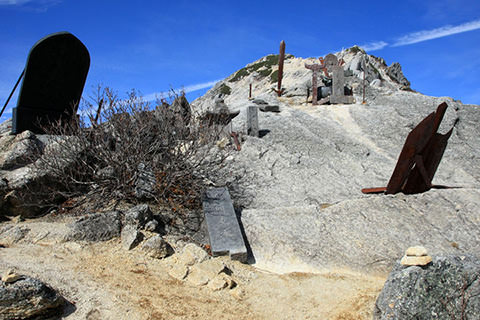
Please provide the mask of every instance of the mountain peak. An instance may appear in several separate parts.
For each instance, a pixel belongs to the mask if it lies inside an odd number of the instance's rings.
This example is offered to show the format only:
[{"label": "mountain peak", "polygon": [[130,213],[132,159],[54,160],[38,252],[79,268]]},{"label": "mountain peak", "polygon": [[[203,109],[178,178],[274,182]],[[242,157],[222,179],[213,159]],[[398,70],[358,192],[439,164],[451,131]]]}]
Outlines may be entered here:
[{"label": "mountain peak", "polygon": [[[406,90],[411,91],[410,83],[403,74],[401,66],[397,61],[388,66],[383,58],[367,54],[360,46],[354,46],[334,54],[338,60],[344,60],[345,85],[358,99],[362,97],[364,84],[363,79],[365,72],[365,84],[367,95],[375,95],[377,91],[393,91]],[[276,86],[278,79],[278,63],[279,55],[270,54],[246,65],[218,83],[203,96],[193,102],[193,104],[203,109],[218,97],[228,100],[238,100],[239,97],[248,98],[251,84],[254,96],[261,96],[272,93]],[[286,54],[285,58],[282,85],[283,91],[282,97],[291,98],[293,103],[302,103],[306,101],[308,89],[311,93],[312,79],[312,71],[305,68],[305,64],[320,64],[319,59],[314,57],[306,58],[296,57],[290,54]],[[325,86],[328,80],[321,74],[318,78],[318,86]]]}]

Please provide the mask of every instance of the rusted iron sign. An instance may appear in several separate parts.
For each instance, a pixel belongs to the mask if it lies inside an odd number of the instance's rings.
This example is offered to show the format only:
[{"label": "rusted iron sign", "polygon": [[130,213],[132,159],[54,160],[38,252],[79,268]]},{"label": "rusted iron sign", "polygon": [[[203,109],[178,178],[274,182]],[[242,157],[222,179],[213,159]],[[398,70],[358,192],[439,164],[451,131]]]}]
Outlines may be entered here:
[{"label": "rusted iron sign", "polygon": [[436,133],[438,129],[448,106],[445,102],[438,106],[437,110],[429,115],[420,122],[408,135],[405,142],[392,175],[386,187],[361,189],[364,194],[375,193],[395,194],[401,192],[408,194],[422,193],[433,188],[445,188],[441,186],[432,185],[433,178],[446,148],[448,140],[453,131],[453,127],[445,134]]}]

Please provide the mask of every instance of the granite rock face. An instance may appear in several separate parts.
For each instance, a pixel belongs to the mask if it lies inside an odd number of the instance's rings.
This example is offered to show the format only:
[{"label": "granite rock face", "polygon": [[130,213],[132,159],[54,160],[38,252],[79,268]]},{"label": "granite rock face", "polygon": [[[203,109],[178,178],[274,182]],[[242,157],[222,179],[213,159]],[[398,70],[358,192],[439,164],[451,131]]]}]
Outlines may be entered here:
[{"label": "granite rock face", "polygon": [[397,263],[388,278],[383,289],[376,302],[374,313],[374,319],[378,320],[383,319],[475,319],[480,319],[480,261],[477,257],[469,255],[449,255],[433,257],[433,263],[425,267],[414,266],[406,267]]},{"label": "granite rock face", "polygon": [[320,271],[336,267],[347,268],[370,273],[388,273],[397,259],[403,255],[408,247],[418,245],[426,247],[431,256],[445,253],[456,254],[479,253],[480,247],[478,213],[480,209],[480,193],[479,189],[452,190],[434,190],[421,194],[408,196],[401,194],[390,196],[375,195],[362,198],[342,201],[336,204],[313,205],[301,207],[279,207],[271,209],[244,209],[241,216],[246,235],[258,266],[277,272],[308,271]]},{"label": "granite rock face", "polygon": [[402,71],[401,66],[397,61],[387,68],[387,73],[391,79],[400,84],[406,88],[410,88],[410,82],[407,80]]},{"label": "granite rock face", "polygon": [[[480,107],[464,104],[447,97],[429,97],[416,92],[403,90],[407,84],[398,64],[388,67],[383,59],[367,55],[361,50],[346,50],[336,55],[345,60],[344,68],[354,75],[344,77],[351,89],[358,104],[313,106],[306,102],[306,86],[311,79],[311,72],[303,65],[319,62],[315,59],[290,58],[285,60],[283,83],[286,93],[279,98],[270,91],[269,78],[256,77],[253,73],[240,79],[234,75],[220,82],[202,97],[191,103],[198,112],[214,106],[216,94],[224,82],[231,88],[231,93],[223,97],[231,109],[241,112],[232,122],[232,130],[242,134],[241,151],[233,153],[224,172],[219,172],[217,179],[212,178],[214,185],[228,187],[235,207],[241,211],[241,220],[256,263],[269,265],[274,270],[294,271],[339,266],[372,272],[388,272],[408,246],[424,245],[432,255],[440,253],[467,253],[480,254],[480,242],[476,236],[479,223],[476,212],[480,209],[480,128]],[[387,186],[406,138],[410,131],[444,101],[449,105],[438,131],[443,134],[455,126],[432,184],[456,187],[448,190],[431,190],[423,194],[411,195],[363,195],[362,188]],[[261,137],[247,136],[247,109],[254,101],[279,106],[280,113],[259,113],[258,120]],[[362,77],[366,68],[366,104],[362,104]],[[248,100],[249,81],[253,83],[253,100]],[[251,65],[265,61],[261,59]]]},{"label": "granite rock face", "polygon": [[43,145],[41,141],[37,138],[35,134],[27,130],[16,136],[4,135],[0,138],[0,145],[3,150],[0,154],[0,170],[10,170],[24,166],[34,161],[33,154],[41,149]]},{"label": "granite rock face", "polygon": [[0,282],[0,319],[44,319],[59,318],[63,311],[64,300],[61,295],[47,285],[36,279],[28,277],[22,277],[16,281],[11,283],[6,283]]},{"label": "granite rock face", "polygon": [[[218,98],[223,84],[232,89],[223,93],[222,98],[232,114],[238,114],[231,122],[231,129],[239,134],[242,149],[225,159],[225,168],[208,179],[216,186],[228,186],[236,210],[241,211],[241,221],[257,263],[269,264],[275,269],[297,271],[300,266],[317,269],[333,266],[341,266],[361,270],[386,273],[409,245],[424,245],[432,255],[441,253],[480,254],[480,242],[478,238],[480,195],[480,127],[480,107],[464,104],[447,97],[430,97],[404,90],[407,83],[398,65],[387,66],[383,59],[367,55],[357,47],[337,53],[337,57],[344,59],[345,79],[357,102],[362,101],[363,72],[366,76],[366,104],[313,106],[306,102],[307,88],[312,77],[305,64],[319,63],[317,58],[302,59],[289,56],[285,62],[282,86],[286,92],[279,98],[271,89],[271,78],[263,75],[276,68],[263,58],[251,64],[264,63],[261,72],[251,72],[240,78],[236,73],[221,81],[203,96],[192,103],[193,114],[201,114],[218,106]],[[406,137],[412,128],[445,101],[449,105],[439,131],[443,133],[455,126],[433,183],[457,188],[444,190],[433,190],[417,195],[363,195],[361,188],[386,186],[392,173]],[[0,171],[0,208],[21,208],[19,198],[15,196],[16,188],[33,179],[34,175],[27,166],[9,171]],[[279,112],[260,112],[258,116],[260,137],[246,136],[248,107],[253,104],[278,107]],[[173,224],[187,230],[194,230],[204,217],[197,215]],[[179,99],[174,116],[187,122],[190,116],[186,106]],[[254,100],[248,100],[250,82]],[[113,233],[118,236],[121,230],[119,225]],[[164,221],[170,233],[170,224]]]}]

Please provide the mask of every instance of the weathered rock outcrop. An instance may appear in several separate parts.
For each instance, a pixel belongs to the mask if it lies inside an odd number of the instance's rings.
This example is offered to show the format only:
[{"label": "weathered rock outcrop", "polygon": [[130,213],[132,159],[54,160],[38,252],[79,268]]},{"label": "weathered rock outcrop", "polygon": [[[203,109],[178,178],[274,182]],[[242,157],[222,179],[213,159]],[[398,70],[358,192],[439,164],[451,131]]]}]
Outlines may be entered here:
[{"label": "weathered rock outcrop", "polygon": [[402,88],[409,89],[410,87],[410,82],[407,80],[402,71],[401,66],[397,61],[387,68],[387,73],[391,79],[400,84],[404,87]]},{"label": "weathered rock outcrop", "polygon": [[26,165],[30,163],[35,159],[31,156],[42,148],[43,143],[37,138],[35,134],[27,130],[15,136],[13,135],[4,135],[0,136],[0,170],[12,170]]},{"label": "weathered rock outcrop", "polygon": [[[52,171],[62,168],[66,168],[73,163],[73,158],[80,149],[75,146],[75,138],[66,136],[37,135],[29,131],[25,131],[15,136],[10,134],[9,130],[3,130],[0,134],[0,218],[4,216],[20,216],[29,218],[37,216],[44,210],[44,201],[47,196],[53,202],[52,195],[47,192],[45,186],[54,187],[57,183]],[[49,166],[36,165],[42,155],[48,155],[53,152],[58,153],[55,165]],[[69,144],[69,148],[64,148],[65,144]]]},{"label": "weathered rock outcrop", "polygon": [[480,319],[480,260],[476,257],[469,255],[434,256],[432,264],[424,267],[414,266],[406,267],[397,263],[388,278],[382,291],[377,300],[374,313],[374,319],[406,319]]},{"label": "weathered rock outcrop", "polygon": [[279,272],[291,272],[297,270],[321,270],[337,267],[349,268],[365,272],[388,272],[397,259],[404,254],[406,247],[420,244],[427,248],[431,255],[445,253],[480,253],[480,241],[477,235],[480,224],[476,216],[480,209],[480,191],[476,189],[464,190],[434,190],[418,195],[371,196],[359,199],[347,200],[331,205],[312,205],[304,207],[280,207],[269,209],[247,209],[242,211],[242,220],[246,235],[258,266]]}]

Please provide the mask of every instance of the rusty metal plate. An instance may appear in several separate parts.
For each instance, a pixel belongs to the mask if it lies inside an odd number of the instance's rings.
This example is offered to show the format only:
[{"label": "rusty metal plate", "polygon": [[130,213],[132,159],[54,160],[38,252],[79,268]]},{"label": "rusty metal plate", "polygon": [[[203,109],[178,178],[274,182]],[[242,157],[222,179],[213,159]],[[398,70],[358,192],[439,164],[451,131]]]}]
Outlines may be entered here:
[{"label": "rusty metal plate", "polygon": [[366,188],[361,190],[364,194],[385,192],[385,194],[394,194],[400,192],[407,194],[412,194],[424,192],[434,188],[446,188],[443,186],[433,186],[432,181],[438,167],[447,145],[448,140],[453,131],[453,127],[445,134],[437,133],[445,113],[448,106],[445,102],[437,106],[437,110],[429,115],[418,124],[408,135],[399,157],[395,168],[386,188]]},{"label": "rusty metal plate", "polygon": [[433,128],[435,117],[435,113],[432,113],[424,119],[411,131],[407,137],[390,180],[387,185],[386,194],[394,194],[400,192],[414,164],[414,157],[425,147],[433,133]]}]

